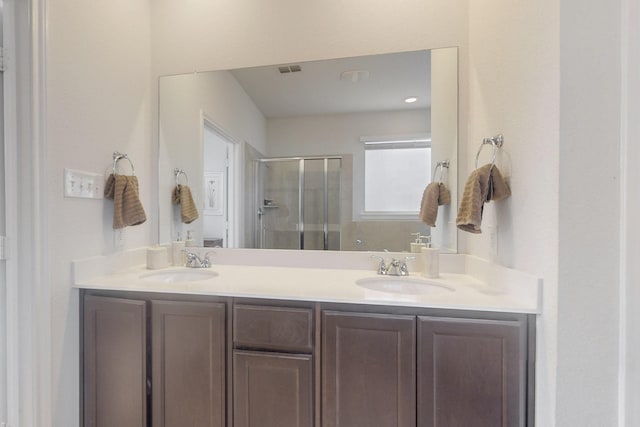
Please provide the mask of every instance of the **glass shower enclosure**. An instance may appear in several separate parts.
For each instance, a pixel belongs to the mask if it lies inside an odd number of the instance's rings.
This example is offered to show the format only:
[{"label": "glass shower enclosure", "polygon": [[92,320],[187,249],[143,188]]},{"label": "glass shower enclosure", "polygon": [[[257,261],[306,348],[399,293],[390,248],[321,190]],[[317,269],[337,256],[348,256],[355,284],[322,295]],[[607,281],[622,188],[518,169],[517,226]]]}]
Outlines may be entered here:
[{"label": "glass shower enclosure", "polygon": [[294,158],[256,159],[256,212],[255,241],[258,248],[273,249],[340,250],[340,212],[342,159],[338,157],[292,157]]}]

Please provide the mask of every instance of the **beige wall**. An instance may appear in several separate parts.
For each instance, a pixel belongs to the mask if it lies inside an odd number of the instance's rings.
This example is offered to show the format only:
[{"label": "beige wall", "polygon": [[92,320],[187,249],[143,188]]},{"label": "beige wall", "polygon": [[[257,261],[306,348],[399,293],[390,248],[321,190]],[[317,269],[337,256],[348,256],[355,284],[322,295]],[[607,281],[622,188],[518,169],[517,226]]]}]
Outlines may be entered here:
[{"label": "beige wall", "polygon": [[152,148],[150,143],[151,113],[150,101],[152,86],[150,74],[150,10],[148,0],[123,0],[92,2],[79,2],[72,0],[51,0],[47,2],[46,89],[46,165],[47,181],[48,265],[51,290],[52,400],[53,425],[59,427],[78,426],[79,415],[78,292],[71,289],[70,260],[115,252],[114,233],[111,227],[113,209],[111,201],[63,198],[63,167],[99,173],[107,172],[111,166],[113,150],[128,153],[134,163],[140,184],[140,195],[147,214],[147,222],[139,226],[127,228],[124,233],[124,247],[137,247],[147,245],[156,239],[155,179],[151,171]]},{"label": "beige wall", "polygon": [[289,117],[285,118],[275,118],[267,120],[267,149],[266,153],[269,157],[292,156],[303,156],[349,154],[357,155],[361,162],[364,155],[364,147],[359,138],[369,136],[388,136],[431,133],[430,110],[417,110],[381,112],[368,112]]},{"label": "beige wall", "polygon": [[373,4],[368,0],[341,1],[277,0],[266,2],[242,0],[194,1],[187,5],[170,0],[152,0],[153,65],[155,74],[162,75],[209,70],[221,70],[298,61],[326,59],[381,53],[464,45],[467,37],[467,0],[404,0],[400,2],[377,2]]},{"label": "beige wall", "polygon": [[[557,404],[556,421],[559,426],[590,425],[613,426],[617,423],[620,314],[620,249],[621,197],[620,188],[621,90],[621,18],[627,15],[620,12],[623,1],[591,2],[587,8],[579,0],[563,0],[560,4],[560,56],[561,60],[559,180],[559,252]],[[636,426],[640,420],[629,420],[625,425]],[[602,32],[594,31],[595,27],[608,29]]]},{"label": "beige wall", "polygon": [[[503,0],[492,0],[480,2],[470,2],[469,23],[468,115],[468,138],[464,146],[460,165],[464,178],[473,167],[478,146],[483,138],[502,132],[505,142],[497,163],[503,173],[510,176],[512,196],[505,201],[486,205],[483,220],[483,235],[472,235],[461,232],[460,244],[464,251],[544,278],[544,313],[538,322],[536,417],[537,425],[553,427],[555,414],[558,246],[559,148],[559,21],[557,1],[515,2]],[[491,150],[484,148],[482,158],[487,162]]]},{"label": "beige wall", "polygon": [[623,172],[622,181],[622,206],[621,225],[622,273],[621,282],[622,286],[620,298],[622,323],[621,328],[621,388],[625,393],[621,398],[621,413],[626,414],[626,419],[619,420],[629,424],[640,419],[640,405],[636,405],[640,398],[640,333],[640,265],[637,261],[637,255],[640,251],[640,225],[637,220],[640,215],[640,170],[637,166],[637,161],[640,157],[640,123],[637,119],[640,115],[640,1],[635,0],[622,5],[623,22],[621,28],[623,49],[621,53],[623,66],[622,75],[622,140],[621,153]]}]

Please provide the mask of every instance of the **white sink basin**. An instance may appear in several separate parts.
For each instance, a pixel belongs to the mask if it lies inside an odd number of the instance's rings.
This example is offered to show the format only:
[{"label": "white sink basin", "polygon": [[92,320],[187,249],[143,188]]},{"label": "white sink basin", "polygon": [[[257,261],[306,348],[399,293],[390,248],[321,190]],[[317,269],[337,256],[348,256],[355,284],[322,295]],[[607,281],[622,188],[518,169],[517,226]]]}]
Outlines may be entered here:
[{"label": "white sink basin", "polygon": [[165,270],[148,273],[141,275],[141,279],[159,282],[171,283],[178,282],[186,282],[206,280],[218,276],[216,272],[210,270],[200,269],[176,269],[172,270]]},{"label": "white sink basin", "polygon": [[367,289],[389,293],[415,295],[429,294],[443,292],[454,292],[453,288],[449,286],[428,280],[415,277],[397,276],[379,276],[360,279],[355,282],[357,285]]}]

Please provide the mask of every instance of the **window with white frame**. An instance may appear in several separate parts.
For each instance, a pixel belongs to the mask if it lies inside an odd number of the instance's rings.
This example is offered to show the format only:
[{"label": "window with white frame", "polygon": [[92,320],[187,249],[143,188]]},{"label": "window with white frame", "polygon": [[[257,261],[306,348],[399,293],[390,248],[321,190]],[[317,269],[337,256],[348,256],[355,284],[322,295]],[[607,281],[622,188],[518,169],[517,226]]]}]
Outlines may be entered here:
[{"label": "window with white frame", "polygon": [[424,136],[411,138],[361,139],[364,143],[364,198],[362,218],[391,219],[399,219],[417,217],[420,207],[420,203],[424,189],[431,177],[431,143],[430,138]]}]

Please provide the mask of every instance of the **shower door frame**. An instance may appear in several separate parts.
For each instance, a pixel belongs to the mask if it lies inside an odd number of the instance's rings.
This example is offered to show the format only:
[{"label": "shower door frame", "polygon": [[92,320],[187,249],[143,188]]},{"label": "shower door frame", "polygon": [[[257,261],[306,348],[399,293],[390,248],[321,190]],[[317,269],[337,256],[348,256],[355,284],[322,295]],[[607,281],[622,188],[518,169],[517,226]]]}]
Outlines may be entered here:
[{"label": "shower door frame", "polygon": [[[343,156],[297,156],[295,157],[288,157],[266,158],[255,160],[255,179],[257,215],[256,224],[256,234],[255,238],[261,249],[265,249],[265,236],[262,219],[264,212],[259,189],[261,184],[260,179],[259,167],[261,163],[273,163],[289,161],[298,161],[298,250],[304,250],[304,195],[305,173],[305,161],[310,160],[323,160],[323,190],[324,194],[323,205],[323,250],[329,250],[328,236],[329,232],[328,181],[328,172],[329,160],[340,160],[340,167],[338,173],[339,190],[338,207],[338,216],[340,220],[342,208],[341,194],[342,196],[342,176]],[[340,230],[340,240],[342,234]]]}]

